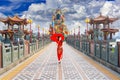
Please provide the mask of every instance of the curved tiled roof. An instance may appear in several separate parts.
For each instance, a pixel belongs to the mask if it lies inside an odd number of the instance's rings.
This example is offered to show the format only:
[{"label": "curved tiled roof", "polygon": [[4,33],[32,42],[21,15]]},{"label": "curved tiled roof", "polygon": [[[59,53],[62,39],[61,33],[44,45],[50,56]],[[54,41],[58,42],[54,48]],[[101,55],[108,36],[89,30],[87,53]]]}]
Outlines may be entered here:
[{"label": "curved tiled roof", "polygon": [[91,18],[89,23],[92,24],[96,23],[100,24],[105,23],[111,23],[119,19],[117,18],[109,18],[108,16],[104,16],[100,14],[99,16],[93,19],[94,18]]},{"label": "curved tiled roof", "polygon": [[0,21],[6,24],[13,25],[15,24],[20,25],[24,25],[28,24],[28,22],[26,18],[22,19],[20,18],[16,15],[13,17],[9,17],[9,16],[6,18],[1,18]]}]

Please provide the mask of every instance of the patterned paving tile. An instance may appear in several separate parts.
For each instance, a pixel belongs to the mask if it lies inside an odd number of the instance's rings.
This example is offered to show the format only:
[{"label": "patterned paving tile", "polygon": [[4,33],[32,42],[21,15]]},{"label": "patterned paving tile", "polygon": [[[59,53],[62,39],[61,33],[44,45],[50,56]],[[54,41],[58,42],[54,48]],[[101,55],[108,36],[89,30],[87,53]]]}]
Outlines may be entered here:
[{"label": "patterned paving tile", "polygon": [[[88,80],[112,80],[107,76],[103,74],[103,73],[98,70],[92,65],[84,59],[77,53],[73,50],[72,50],[67,46],[66,45],[63,47],[67,47],[69,49],[69,53],[66,52],[67,55],[70,55],[70,57],[78,69],[81,69],[78,71],[82,71],[83,72],[82,76],[84,74]],[[77,64],[75,64],[75,63],[76,63]]]},{"label": "patterned paving tile", "polygon": [[48,50],[44,51],[44,53],[43,53],[34,61],[24,69],[15,77],[14,76],[13,80],[112,80],[107,76],[103,74],[103,73],[98,70],[92,65],[88,62],[81,56],[76,52],[69,47],[69,46],[64,43],[64,50],[63,55],[64,53],[63,58],[61,64],[58,64],[57,60],[56,49],[56,44],[54,43],[52,43],[51,46],[49,46]]},{"label": "patterned paving tile", "polygon": [[70,60],[68,55],[64,53],[63,57],[64,55],[62,62],[63,76],[65,80],[71,80],[69,79],[76,80],[82,80],[82,79],[79,73],[75,67],[71,60]]},{"label": "patterned paving tile", "polygon": [[[46,61],[48,58],[49,56],[50,58],[50,53],[48,53],[52,50],[49,49],[47,50],[43,53],[34,61],[24,69],[14,78],[12,79],[15,80],[21,80],[19,79],[26,80],[33,80],[36,75],[39,75],[36,73],[40,73],[38,71],[42,70],[44,67],[44,65]],[[52,43],[51,46],[53,45]]]}]

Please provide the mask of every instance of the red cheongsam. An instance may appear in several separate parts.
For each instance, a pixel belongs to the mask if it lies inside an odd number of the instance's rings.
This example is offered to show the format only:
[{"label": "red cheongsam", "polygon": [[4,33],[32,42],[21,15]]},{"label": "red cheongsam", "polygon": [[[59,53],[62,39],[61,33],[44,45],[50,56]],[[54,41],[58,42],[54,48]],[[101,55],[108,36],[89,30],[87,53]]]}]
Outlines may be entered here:
[{"label": "red cheongsam", "polygon": [[[64,38],[63,34],[54,34],[50,37],[51,39],[51,40],[56,42],[58,44],[57,47],[57,54],[58,60],[59,62],[62,58],[63,54],[63,47],[62,46]],[[59,37],[60,38],[61,37],[60,41],[58,38]]]}]

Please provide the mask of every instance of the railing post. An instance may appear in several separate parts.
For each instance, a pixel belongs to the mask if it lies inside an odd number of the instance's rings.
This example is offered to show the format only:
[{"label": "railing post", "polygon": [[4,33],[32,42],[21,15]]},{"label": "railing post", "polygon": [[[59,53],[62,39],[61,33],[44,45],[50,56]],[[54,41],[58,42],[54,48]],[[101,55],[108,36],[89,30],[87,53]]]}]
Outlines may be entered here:
[{"label": "railing post", "polygon": [[12,63],[12,58],[11,55],[12,57],[11,52],[11,48],[10,44],[5,45],[3,42],[2,47],[2,67],[5,67]]},{"label": "railing post", "polygon": [[[30,46],[30,45],[29,41],[25,40],[24,41],[24,56],[28,56],[26,55],[30,54],[30,49],[31,51]],[[19,47],[19,49],[20,49],[20,48]]]},{"label": "railing post", "polygon": [[120,42],[117,42],[118,50],[118,65],[120,68]]},{"label": "railing post", "polygon": [[43,32],[42,38],[43,48],[44,46],[44,34]]}]

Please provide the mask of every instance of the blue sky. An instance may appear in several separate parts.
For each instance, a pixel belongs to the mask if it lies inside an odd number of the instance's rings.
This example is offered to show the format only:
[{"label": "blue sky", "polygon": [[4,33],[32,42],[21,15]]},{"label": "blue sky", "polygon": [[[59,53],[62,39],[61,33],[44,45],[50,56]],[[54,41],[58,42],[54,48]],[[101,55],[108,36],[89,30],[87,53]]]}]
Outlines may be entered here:
[{"label": "blue sky", "polygon": [[[64,13],[65,17],[65,24],[67,25],[68,29],[73,30],[75,27],[77,33],[78,26],[81,26],[81,33],[84,33],[85,28],[86,30],[86,25],[85,21],[86,17],[93,18],[99,16],[100,13],[105,16],[116,17],[120,18],[120,4],[120,0],[111,1],[101,0],[0,0],[0,17],[4,17],[16,15],[16,14],[21,17],[23,18],[27,18],[27,19],[31,18],[33,20],[32,27],[33,31],[37,31],[36,26],[39,25],[40,25],[42,29],[42,27],[48,28],[51,23],[51,19],[52,15],[55,10],[59,6]],[[111,25],[111,27],[120,28],[120,19],[119,20],[115,22],[115,23]],[[0,22],[0,24],[1,26],[5,26],[5,25]],[[29,30],[29,25],[25,28],[28,28]],[[91,28],[90,24],[89,27],[90,28]],[[1,30],[2,27],[0,27]]]},{"label": "blue sky", "polygon": [[0,12],[1,12],[6,15],[11,15],[18,14],[24,11],[27,11],[30,5],[34,3],[34,4],[45,3],[46,3],[46,0],[0,0]]}]

